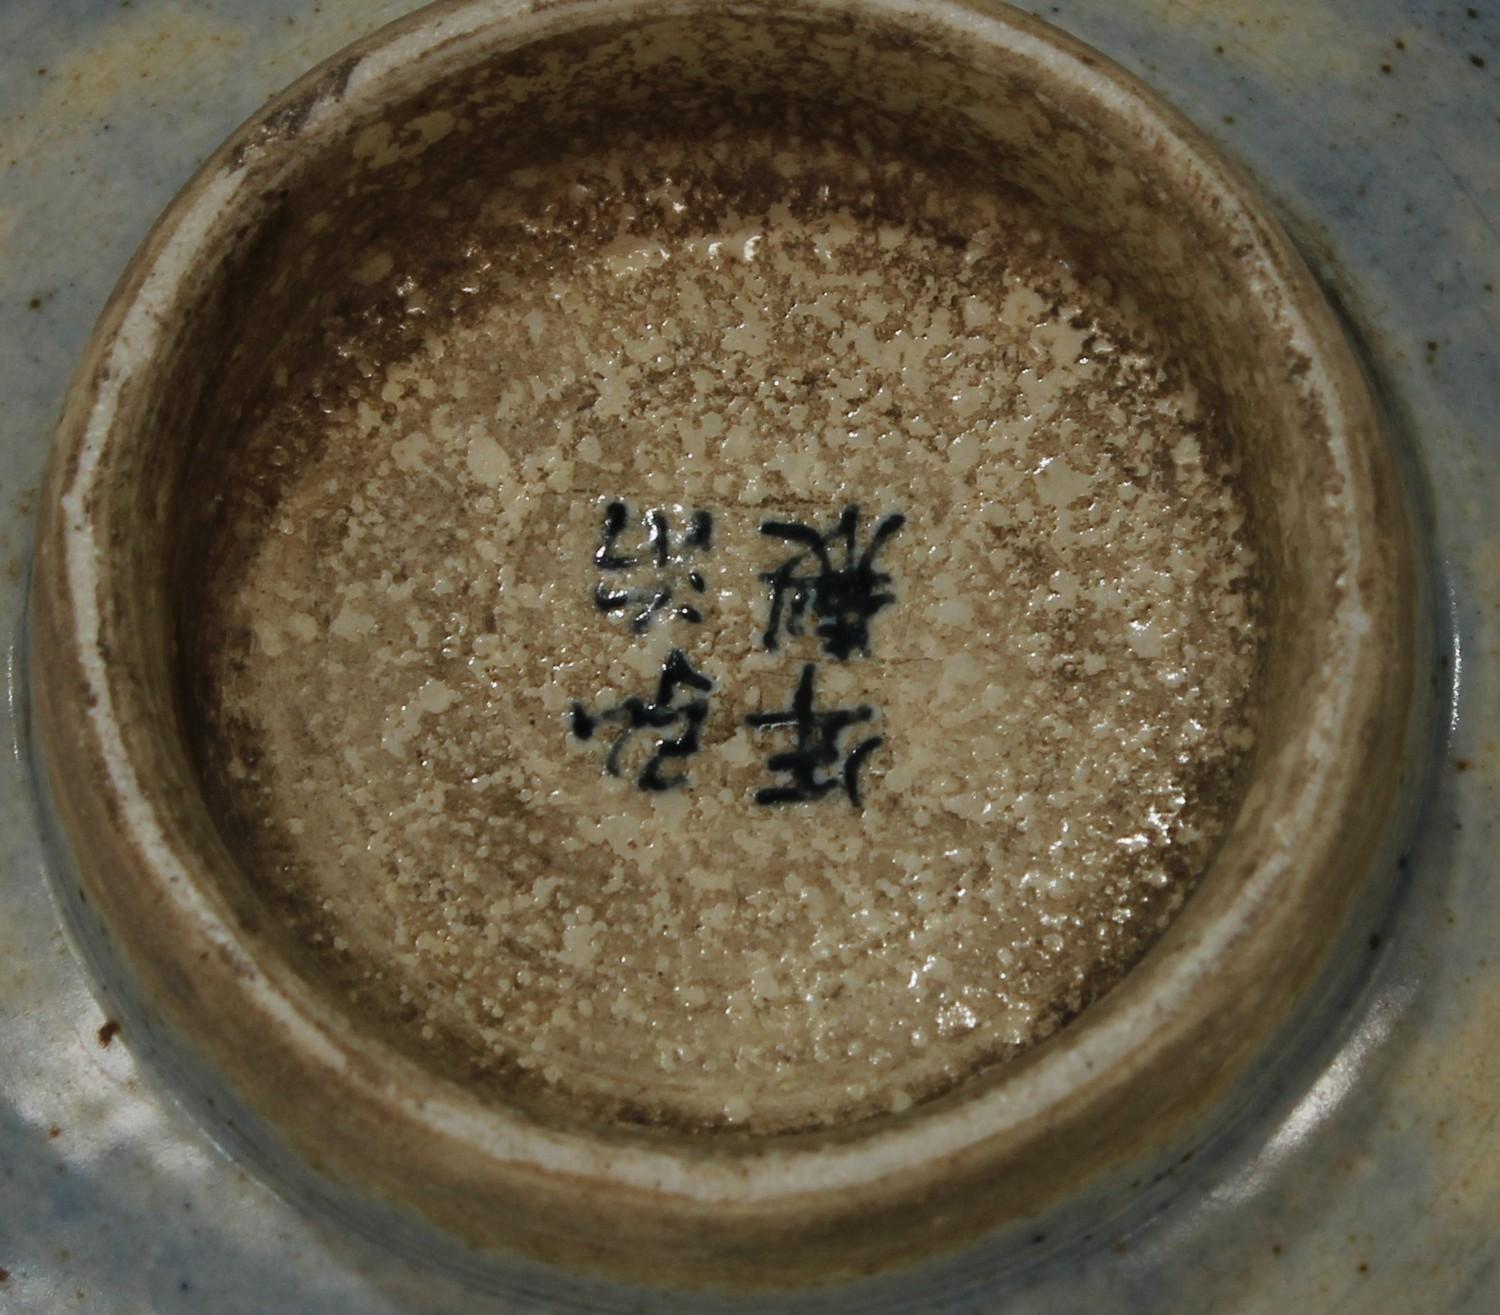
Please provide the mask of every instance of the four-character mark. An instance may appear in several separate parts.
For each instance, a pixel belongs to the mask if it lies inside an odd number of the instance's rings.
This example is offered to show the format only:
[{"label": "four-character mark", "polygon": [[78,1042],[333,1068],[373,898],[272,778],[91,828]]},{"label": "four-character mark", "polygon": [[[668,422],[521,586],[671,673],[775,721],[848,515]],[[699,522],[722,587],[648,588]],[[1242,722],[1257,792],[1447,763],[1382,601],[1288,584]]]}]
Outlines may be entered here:
[{"label": "four-character mark", "polygon": [[[884,516],[860,545],[860,508],[849,505],[826,532],[802,523],[767,519],[759,534],[797,546],[797,551],[759,579],[770,587],[769,616],[762,640],[767,651],[778,651],[783,636],[801,637],[808,619],[824,653],[840,662],[871,652],[871,619],[895,601],[891,575],[875,566],[878,553],[906,522],[900,512]],[[691,595],[704,595],[708,587],[694,560],[713,549],[714,517],[703,509],[692,512],[683,529],[675,531],[667,510],[651,507],[635,518],[626,502],[615,500],[605,505],[601,541],[592,558],[601,575],[592,599],[601,613],[629,616],[633,632],[643,634],[658,617],[698,624],[705,618]],[[755,790],[755,803],[768,806],[815,802],[840,789],[854,807],[862,807],[859,774],[868,757],[885,742],[880,734],[845,743],[848,732],[875,719],[875,710],[866,704],[823,711],[815,709],[816,663],[806,661],[787,709],[749,714],[744,721],[754,731],[791,731],[791,745],[766,757],[765,768],[783,781]],[[604,772],[617,778],[625,773],[625,753],[639,731],[651,732],[653,747],[634,777],[639,789],[655,793],[688,785],[688,772],[672,767],[700,751],[714,681],[694,669],[683,651],[674,647],[661,668],[654,699],[630,696],[596,713],[575,702],[570,713],[572,734],[587,742],[604,726],[618,727],[604,759]]]}]

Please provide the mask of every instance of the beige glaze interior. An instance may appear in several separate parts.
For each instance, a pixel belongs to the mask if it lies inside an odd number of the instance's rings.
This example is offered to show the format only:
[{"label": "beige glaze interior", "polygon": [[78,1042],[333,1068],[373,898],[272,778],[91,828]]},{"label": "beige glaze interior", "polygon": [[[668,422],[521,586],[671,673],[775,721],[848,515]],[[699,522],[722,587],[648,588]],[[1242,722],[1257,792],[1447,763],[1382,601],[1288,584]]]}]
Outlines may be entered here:
[{"label": "beige glaze interior", "polygon": [[[199,1038],[234,1082],[315,1162],[411,1204],[470,1239],[653,1278],[828,1278],[919,1254],[1038,1208],[1117,1158],[1143,1148],[1214,1096],[1287,1014],[1354,888],[1394,788],[1409,685],[1409,580],[1402,514],[1363,385],[1330,317],[1285,242],[1182,128],[1029,20],[937,6],[918,19],[886,6],[560,5],[542,11],[486,4],[454,7],[330,68],[229,144],[148,243],[102,326],[65,416],[38,556],[39,712],[55,790],[87,884],[168,1018]],[[350,1015],[261,900],[234,835],[205,806],[191,726],[202,589],[231,579],[238,563],[203,553],[260,496],[271,514],[281,475],[234,445],[276,404],[278,385],[319,354],[329,322],[388,319],[392,360],[415,350],[371,256],[423,241],[419,198],[451,193],[456,211],[517,164],[597,130],[584,104],[644,133],[753,116],[793,99],[818,121],[857,125],[1021,203],[1156,330],[1220,409],[1252,515],[1265,612],[1257,737],[1233,823],[1195,894],[1143,962],[1103,1001],[1016,1063],[989,1067],[935,1100],[822,1133],[682,1137],[593,1124],[525,1093],[508,1102]]]},{"label": "beige glaze interior", "polygon": [[[203,475],[212,520],[190,541],[178,587],[184,714],[220,828],[249,889],[353,1017],[484,1095],[589,1122],[764,1135],[898,1112],[1024,1053],[1114,984],[1173,917],[1232,816],[1252,731],[1262,605],[1254,541],[1223,410],[1127,291],[1089,268],[1104,259],[988,179],[973,180],[886,116],[835,117],[836,105],[772,101],[633,118],[607,99],[567,135],[506,132],[481,155],[486,120],[441,108],[414,118],[436,142],[403,174],[385,123],[356,137],[354,155],[396,196],[325,202],[291,230],[298,263],[281,296],[309,317],[259,365],[265,420],[198,422],[222,440]],[[893,526],[876,559],[885,602],[823,635],[793,633],[791,589],[774,620],[766,573],[796,555],[762,525],[828,526],[849,506],[857,545]],[[820,708],[862,717],[843,733],[858,775],[794,785],[766,761],[795,740],[746,720],[786,706],[801,673]],[[684,726],[628,727],[621,698],[649,698],[671,662],[699,683],[669,702],[702,717],[682,758],[649,756]],[[595,565],[606,507],[620,515],[611,569]],[[664,562],[655,566],[644,517],[660,517]]]}]

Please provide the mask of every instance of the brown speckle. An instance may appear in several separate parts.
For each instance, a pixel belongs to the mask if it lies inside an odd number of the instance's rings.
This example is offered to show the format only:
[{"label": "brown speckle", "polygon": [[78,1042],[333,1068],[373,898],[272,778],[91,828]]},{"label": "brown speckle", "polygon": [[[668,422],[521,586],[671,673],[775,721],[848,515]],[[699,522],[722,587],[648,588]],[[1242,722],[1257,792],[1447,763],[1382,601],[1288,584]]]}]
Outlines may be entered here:
[{"label": "brown speckle", "polygon": [[1358,1266],[1358,1271],[1362,1274],[1368,1274],[1370,1267],[1368,1263],[1361,1261]]},{"label": "brown speckle", "polygon": [[[701,894],[695,885],[675,884],[670,908],[662,911],[637,899],[627,874],[603,892],[619,859],[603,835],[570,860],[568,882],[579,883],[544,901],[528,893],[545,879],[554,838],[547,830],[498,813],[486,801],[445,803],[435,795],[413,810],[413,823],[420,827],[422,847],[456,855],[505,844],[524,885],[518,918],[507,923],[507,938],[525,921],[549,944],[561,942],[567,954],[544,977],[531,960],[512,956],[511,941],[484,934],[500,928],[503,909],[496,911],[497,899],[450,889],[441,872],[424,878],[420,891],[388,894],[392,920],[403,926],[403,937],[428,959],[438,945],[454,947],[453,990],[401,999],[402,985],[389,967],[396,964],[383,933],[367,921],[368,904],[363,898],[349,899],[337,884],[303,917],[302,910],[311,905],[304,873],[325,870],[318,855],[328,837],[358,834],[361,846],[372,836],[363,809],[386,819],[390,811],[379,800],[398,791],[404,809],[410,793],[399,783],[414,769],[408,764],[432,762],[453,780],[470,779],[473,761],[510,761],[505,745],[511,736],[542,746],[536,760],[546,762],[548,772],[590,793],[608,769],[600,757],[575,756],[571,741],[542,729],[536,700],[487,685],[471,694],[445,682],[443,669],[419,672],[392,657],[373,671],[371,688],[360,693],[357,728],[336,709],[317,706],[306,721],[309,733],[324,743],[368,742],[384,767],[387,758],[403,766],[354,784],[353,791],[325,785],[345,770],[339,753],[312,755],[324,765],[272,783],[241,750],[264,741],[268,762],[281,724],[266,710],[280,709],[283,689],[307,688],[294,671],[326,670],[320,636],[326,632],[339,644],[373,652],[386,642],[381,635],[405,630],[415,621],[435,636],[453,603],[422,585],[377,610],[373,602],[338,607],[331,620],[321,619],[323,567],[338,572],[341,582],[363,586],[371,572],[385,571],[396,560],[408,560],[390,546],[409,544],[412,524],[437,522],[448,514],[448,495],[421,493],[405,476],[403,464],[419,459],[411,437],[420,431],[420,462],[450,470],[459,487],[470,487],[493,502],[499,476],[493,472],[512,468],[511,456],[489,437],[475,441],[462,427],[446,419],[433,423],[446,380],[466,380],[476,371],[488,378],[492,323],[505,339],[516,336],[511,323],[519,325],[520,340],[538,347],[535,336],[575,329],[551,310],[537,310],[534,330],[522,321],[526,312],[506,300],[474,304],[473,323],[446,346],[441,371],[435,357],[398,355],[379,340],[384,321],[370,319],[370,340],[379,350],[371,358],[389,360],[385,378],[374,381],[367,412],[344,413],[336,421],[288,388],[284,408],[289,422],[254,430],[245,438],[257,451],[287,444],[289,434],[306,434],[310,448],[325,442],[363,442],[362,413],[380,436],[381,458],[347,470],[347,482],[334,489],[296,475],[293,461],[284,475],[276,514],[294,531],[280,534],[259,500],[247,496],[235,521],[268,545],[234,591],[220,593],[223,613],[204,633],[253,635],[259,657],[242,667],[232,666],[246,645],[205,645],[201,669],[219,683],[219,692],[206,700],[200,716],[205,724],[223,726],[226,734],[202,734],[218,797],[226,798],[225,817],[292,859],[284,885],[278,876],[274,898],[286,909],[298,937],[315,947],[350,996],[360,990],[361,1008],[390,1018],[412,1044],[467,1073],[492,1073],[498,1080],[567,1090],[601,1116],[624,1124],[673,1124],[714,1127],[750,1117],[749,1102],[719,1095],[719,1084],[730,1080],[738,1087],[760,1079],[755,1074],[796,1069],[795,1082],[777,1077],[776,1106],[756,1110],[757,1128],[792,1125],[810,1118],[862,1118],[866,1112],[905,1108],[947,1080],[946,1037],[929,1052],[943,1057],[929,1062],[918,1049],[909,1060],[907,1041],[931,1008],[931,1020],[923,1028],[923,1046],[945,1022],[933,1001],[898,991],[875,1018],[848,973],[809,986],[797,996],[796,1007],[777,1010],[776,1054],[769,1045],[754,1055],[725,1028],[696,1025],[690,1014],[723,995],[712,966],[695,978],[679,968],[678,945],[691,943],[710,914],[720,935],[732,925],[735,945],[716,960],[754,966],[765,961],[801,971],[802,946],[815,937],[856,944],[854,926],[846,933],[832,912],[813,915],[776,872],[780,832],[746,824],[743,834],[727,814],[726,825],[737,827],[737,864],[776,875],[754,917],[738,916],[706,879]],[[1151,436],[1149,450],[1161,458],[1141,463],[1141,473],[1131,483],[1130,517],[1136,526],[1161,525],[1157,534],[1179,543],[1183,520],[1171,508],[1181,505],[1190,516],[1223,517],[1224,529],[1201,534],[1204,561],[1238,553],[1227,511],[1236,492],[1228,482],[1210,481],[1210,472],[1199,461],[1189,463],[1204,487],[1178,490],[1180,461],[1172,455],[1178,441],[1197,452],[1200,434],[1209,438],[1164,375],[1136,380],[1136,353],[1106,350],[1120,331],[1112,328],[1115,311],[1091,294],[1083,301],[1084,288],[1062,284],[1040,263],[1034,275],[1030,263],[1043,258],[1020,253],[1030,250],[1019,218],[998,203],[932,184],[931,177],[921,190],[943,199],[941,233],[963,233],[977,230],[969,215],[1018,230],[1005,277],[1009,291],[976,284],[957,312],[967,323],[956,323],[948,290],[950,277],[958,278],[965,267],[966,239],[954,246],[929,230],[939,228],[937,218],[920,227],[898,223],[905,203],[893,185],[883,212],[893,220],[879,228],[838,218],[831,201],[801,201],[775,224],[775,238],[754,273],[758,310],[751,321],[738,310],[722,323],[698,316],[702,331],[759,379],[775,377],[786,382],[785,395],[768,404],[789,423],[817,426],[831,402],[821,384],[827,369],[842,357],[833,353],[842,324],[864,326],[897,314],[933,355],[928,369],[939,372],[915,395],[900,374],[893,347],[885,338],[872,339],[858,367],[859,395],[868,400],[885,393],[881,424],[887,419],[909,424],[924,395],[937,399],[967,397],[971,408],[1001,405],[984,382],[1013,357],[1029,325],[1045,318],[1050,367],[1031,386],[1043,402],[1068,380],[1070,405],[1102,418],[1092,430],[1102,461],[1115,459],[1115,439],[1122,426]],[[1066,681],[1070,690],[1086,664],[1096,700],[1115,697],[1098,691],[1123,677],[1117,665],[1091,649],[1085,654],[1063,633],[1065,623],[1046,608],[1061,562],[1050,562],[1051,526],[1070,537],[1064,512],[1092,487],[1099,465],[1082,455],[1082,443],[1065,463],[1046,464],[1047,475],[1016,496],[1024,500],[1024,514],[1007,523],[1010,538],[992,544],[992,525],[963,513],[986,471],[969,458],[956,503],[950,456],[930,468],[914,445],[904,460],[883,473],[873,452],[842,461],[836,477],[884,496],[882,489],[897,489],[914,507],[927,506],[953,527],[943,538],[956,564],[922,565],[924,559],[902,558],[903,586],[915,588],[914,597],[959,597],[956,586],[970,577],[964,562],[992,570],[998,560],[1024,582],[1020,604],[1045,630],[1038,630],[1038,655],[1045,658],[1034,681],[997,686],[994,708],[984,714],[1015,726],[1031,726],[1038,718],[1024,707],[1033,699],[1050,711],[1058,701],[1052,680]],[[540,263],[540,254],[514,257],[514,276],[541,294],[555,285],[571,304],[606,307],[610,313],[599,323],[600,383],[609,385],[607,395],[596,386],[557,385],[547,401],[572,435],[568,452],[578,452],[578,481],[602,478],[600,462],[615,461],[609,446],[617,442],[614,428],[600,428],[606,412],[630,415],[657,447],[632,449],[626,459],[652,469],[674,469],[680,464],[679,429],[656,422],[684,405],[710,419],[719,434],[728,426],[709,395],[700,395],[696,383],[677,396],[641,362],[672,352],[671,377],[680,378],[702,347],[672,344],[650,329],[643,356],[623,352],[608,325],[641,321],[641,307],[672,304],[722,306],[748,276],[743,263],[722,263],[699,255],[673,230],[662,229],[663,243],[680,243],[683,254],[656,271],[654,284],[625,282],[602,264],[569,257],[556,267]],[[571,988],[572,975],[588,973],[591,983],[607,972],[611,986],[590,988],[641,1018],[672,1019],[660,1033],[675,1048],[667,1057],[651,1049],[621,1052],[643,1075],[642,1090],[668,1063],[676,1083],[668,1105],[654,1101],[647,1107],[620,1098],[570,1059],[580,1042],[621,1045],[611,1019],[599,1021],[564,1007],[571,998],[584,999]],[[979,825],[970,808],[987,807],[977,794],[957,796],[931,785],[921,763],[949,759],[948,742],[924,729],[933,725],[920,685],[912,680],[882,681],[880,714],[883,726],[917,729],[892,735],[890,743],[900,745],[900,759],[881,759],[907,769],[907,782],[901,788],[902,807],[918,806],[941,823],[943,835]],[[600,249],[608,260],[630,267],[641,258],[632,244],[615,247],[618,213],[637,187],[647,185],[649,156],[635,148],[615,191],[578,198],[566,186],[567,176],[542,170],[506,203],[516,208],[517,221],[534,203],[572,208],[545,212],[576,217],[535,239],[536,244],[555,243],[559,252],[573,252],[578,232],[599,233]],[[770,198],[787,194],[781,176],[768,168],[750,168],[756,159],[782,158],[780,124],[768,124],[757,132],[736,130],[734,152],[686,192],[703,221],[694,220],[693,231],[711,231],[732,208],[736,214],[760,215]],[[611,483],[578,484],[567,491],[549,486],[542,468],[506,486],[492,510],[502,518],[531,506],[579,507],[563,530],[586,556],[600,540],[595,498],[615,497]],[[868,850],[891,876],[890,889],[904,889],[896,881],[923,877],[925,862],[899,809],[894,790],[883,792],[872,784],[870,808],[848,845],[874,846],[867,838],[900,832],[900,843]],[[600,622],[591,590],[565,591],[558,606],[528,628],[525,641],[517,641],[517,659],[541,658]],[[740,757],[704,754],[691,768],[702,799],[725,790],[730,800],[743,799],[763,781],[763,744],[747,734]],[[668,844],[682,860],[667,864],[676,873],[707,871],[711,877],[714,840],[674,821],[655,805],[641,803],[642,823],[656,839],[636,852],[662,853]],[[491,1021],[498,999],[482,1000],[465,993],[461,973],[471,964],[501,963],[501,970],[485,975],[505,982],[504,992],[523,993],[533,1012],[518,1028],[514,1045],[509,1038],[493,1040]],[[863,291],[849,301],[843,284],[821,286],[821,258],[815,250],[826,232],[848,233],[839,258],[875,272],[887,309],[874,306],[880,300]],[[1158,603],[1162,621],[1127,632],[1123,613],[1107,631],[1132,659],[1177,644],[1176,602],[1164,593]],[[779,676],[766,678],[765,688],[725,689],[716,695],[715,717],[732,726],[753,708],[775,708],[789,695]],[[483,567],[470,567],[468,535],[434,542],[430,559],[410,558],[413,584],[431,571],[449,571],[455,579],[481,579]],[[528,379],[506,385],[509,390],[485,401],[487,419],[503,414],[527,417],[524,422],[551,425],[552,418],[539,410]],[[959,944],[956,936],[944,936],[945,961],[955,975],[987,983],[993,975],[978,938]],[[1051,991],[1055,979],[1041,962],[1029,971],[1026,988],[1042,1003],[1024,1006],[1040,1019],[1056,998],[1071,1013],[1083,1004],[1083,996],[1068,985],[1066,997]],[[792,345],[772,329],[814,288],[828,320],[807,320],[807,335]],[[740,548],[728,551],[746,555],[736,561],[720,549],[719,567],[734,568],[731,578],[756,581],[749,546],[764,538],[755,533],[760,517],[768,512],[740,514],[749,523]],[[874,961],[894,962],[918,945],[902,932],[862,957],[861,975],[875,981]],[[1254,626],[1240,594],[1227,594],[1212,605],[1251,642]],[[871,875],[853,861],[840,865],[826,879],[830,892],[863,890]],[[1143,860],[1124,862],[1116,849],[1100,862],[1109,862],[1112,880],[1133,889],[1146,881]],[[550,589],[554,559],[548,551],[528,555],[524,586]],[[584,697],[592,702],[604,688],[604,677],[581,667],[561,706]],[[958,691],[946,705],[955,718],[989,686],[982,673],[991,663],[975,662],[972,689]],[[969,916],[965,908],[913,923],[913,935],[930,939]],[[871,1092],[863,1054],[874,1046],[884,1046],[892,1066],[880,1074],[881,1087]],[[798,825],[804,843],[809,825],[827,829],[829,837],[846,835],[843,812],[807,817]],[[403,821],[398,828],[382,822],[380,845],[407,846],[415,834]],[[1131,950],[1121,932],[1101,952],[1100,964],[1123,962]],[[831,188],[843,187],[846,172],[819,156],[817,177]],[[1162,696],[1165,716],[1161,733],[1165,745],[1181,696]],[[366,342],[359,304],[351,293],[350,331]],[[835,475],[818,460],[797,478],[816,482]],[[1230,743],[1212,749],[1216,761],[1235,764],[1240,750]],[[1213,664],[1204,671],[1229,681],[1239,659]],[[750,461],[764,440],[749,427],[734,442],[750,444]],[[389,254],[375,280],[398,281],[401,276]],[[1094,805],[1070,799],[1069,817],[1093,806],[1117,809],[1111,798]],[[841,1037],[822,1058],[813,1051],[815,1037]],[[1048,955],[1064,956],[1071,953],[1062,935],[1045,947]],[[848,186],[864,189],[864,166],[847,171]],[[949,352],[960,333],[978,357]],[[1099,496],[1113,495],[1120,482],[1100,476]],[[1229,787],[1202,790],[1206,811]],[[974,987],[973,999],[980,1005],[1001,988]],[[776,498],[790,497],[794,486],[778,474]],[[292,610],[275,590],[285,584],[299,601]],[[1031,1038],[1017,1027],[1017,1041],[1000,1038],[996,1046],[1019,1046]],[[1180,760],[1171,754],[1161,755],[1162,770],[1173,774]],[[981,768],[960,774],[977,782],[995,775]],[[397,712],[387,728],[387,710],[426,708],[419,716]],[[361,535],[346,535],[357,503]],[[835,894],[838,910],[858,907],[859,901]],[[492,695],[505,701],[506,716],[492,715]],[[1164,416],[1181,429],[1165,444]],[[499,631],[511,633],[506,607],[499,608]],[[496,608],[494,598],[464,603],[479,610]],[[889,915],[903,926],[909,915],[903,904]],[[939,826],[920,822],[917,835],[936,834]],[[533,1070],[521,1069],[518,1059],[541,1057]],[[1039,539],[1031,529],[1041,519],[1050,527]],[[1199,624],[1190,619],[1198,610],[1183,610],[1180,625]],[[891,980],[907,982],[911,969],[888,974]],[[1121,418],[1102,420],[1105,410],[1118,406]],[[420,394],[417,379],[428,381],[432,396]],[[902,1064],[899,1084],[884,1075]],[[1165,407],[1137,417],[1136,406]],[[988,1034],[980,1033],[971,1047],[990,1044]],[[382,251],[398,250],[388,237],[382,239]],[[1203,638],[1223,633],[1218,620]],[[956,587],[935,587],[938,574]],[[507,835],[514,831],[522,844],[512,847]],[[759,876],[748,878],[759,891],[764,884]],[[238,758],[221,753],[234,743]],[[1140,654],[1132,647],[1136,639],[1148,650]],[[1042,829],[1047,823],[1036,817],[1030,825]],[[1083,367],[1084,343],[1093,342]],[[234,775],[237,762],[248,778]],[[1009,417],[1009,410],[997,411],[996,419]],[[1083,306],[1088,314],[1075,314],[1071,308]],[[682,1029],[668,1038],[666,1027]],[[1101,748],[1096,751],[1112,757],[1115,751]],[[951,504],[958,512],[936,511]],[[1028,933],[1026,943],[1042,943]],[[1060,581],[1071,592],[1077,584]]]},{"label": "brown speckle", "polygon": [[1477,54],[1470,54],[1469,58],[1472,65],[1478,68],[1482,69],[1486,67],[1486,62],[1484,58]]},{"label": "brown speckle", "polygon": [[1467,772],[1472,765],[1470,760],[1466,759],[1459,759],[1454,762],[1455,770],[1459,772]]},{"label": "brown speckle", "polygon": [[117,1020],[109,1019],[97,1031],[98,1041],[101,1047],[109,1047],[114,1039],[121,1032],[121,1025]]},{"label": "brown speckle", "polygon": [[49,1139],[54,1140],[60,1137],[62,1130],[58,1125],[54,1124],[49,1126],[47,1134]]},{"label": "brown speckle", "polygon": [[1382,63],[1380,66],[1380,73],[1388,75],[1393,72],[1393,66],[1389,63]]},{"label": "brown speckle", "polygon": [[0,1267],[0,1284],[8,1281],[10,1277],[10,1271],[4,1267]]}]

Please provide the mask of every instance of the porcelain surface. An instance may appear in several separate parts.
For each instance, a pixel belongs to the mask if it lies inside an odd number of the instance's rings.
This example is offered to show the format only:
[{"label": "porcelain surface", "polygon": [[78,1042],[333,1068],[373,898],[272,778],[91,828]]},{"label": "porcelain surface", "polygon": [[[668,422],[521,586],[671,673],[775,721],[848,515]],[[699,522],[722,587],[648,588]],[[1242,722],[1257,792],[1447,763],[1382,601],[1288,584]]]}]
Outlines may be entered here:
[{"label": "porcelain surface", "polygon": [[[1495,25],[1480,12],[1411,13],[1403,7],[1219,8],[1144,6],[1125,14],[1100,6],[1061,6],[1044,14],[1144,75],[1252,169],[1348,312],[1407,444],[1413,490],[1429,502],[1444,605],[1439,666],[1454,716],[1396,900],[1361,929],[1359,982],[1236,1132],[1147,1192],[1136,1209],[1099,1230],[1060,1228],[1029,1263],[970,1255],[941,1275],[898,1275],[853,1304],[922,1309],[940,1279],[951,1309],[1277,1309],[1482,1310],[1494,1305],[1493,1240],[1500,1201],[1488,1018],[1497,1001],[1488,943],[1500,914],[1492,892],[1496,690],[1492,671],[1500,573],[1488,420],[1496,410],[1494,236],[1500,181],[1486,148],[1496,118]],[[3,904],[6,1177],[0,1181],[0,1309],[42,1312],[67,1301],[98,1310],[459,1310],[482,1300],[297,1216],[237,1170],[134,1071],[131,1024],[116,1038],[62,937],[48,898],[19,755],[7,764]],[[3,419],[12,571],[5,602],[15,631],[31,497],[60,392],[92,319],[129,252],[185,173],[265,94],[397,8],[333,8],[290,25],[273,5],[250,16],[145,4],[118,10],[17,6],[0,21],[6,67],[0,270],[11,314],[3,367],[10,404]],[[499,1308],[629,1307],[630,1294],[590,1285],[548,1290],[546,1276],[526,1275]],[[796,1308],[849,1305],[849,1294],[827,1293]]]}]

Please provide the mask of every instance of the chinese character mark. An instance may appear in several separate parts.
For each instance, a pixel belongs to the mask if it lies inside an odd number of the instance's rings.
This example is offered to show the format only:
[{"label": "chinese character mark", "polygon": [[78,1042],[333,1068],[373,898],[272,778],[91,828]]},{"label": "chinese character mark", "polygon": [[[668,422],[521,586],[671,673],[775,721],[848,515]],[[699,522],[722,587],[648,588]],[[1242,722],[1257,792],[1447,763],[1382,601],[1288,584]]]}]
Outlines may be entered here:
[{"label": "chinese character mark", "polygon": [[[857,552],[856,541],[860,509],[846,506],[834,528],[824,535],[808,525],[770,520],[761,524],[761,534],[801,545],[803,550],[760,579],[771,586],[770,614],[763,641],[768,650],[777,651],[781,629],[794,636],[803,633],[803,616],[810,610],[818,623],[814,629],[826,653],[842,661],[856,651],[869,656],[869,620],[896,598],[883,588],[892,578],[875,568],[874,560],[882,545],[905,525],[905,517],[897,512],[884,518],[876,527],[864,552]],[[835,563],[836,549],[841,549],[842,561]]]},{"label": "chinese character mark", "polygon": [[[681,588],[682,578],[670,568],[681,563],[681,559],[712,547],[713,517],[708,511],[694,511],[685,532],[675,542],[669,519],[662,509],[648,509],[642,518],[646,529],[645,553],[629,556],[619,550],[619,540],[630,520],[628,504],[612,500],[605,509],[601,543],[593,557],[600,572],[619,573],[650,572],[650,582],[643,587],[617,587],[601,579],[595,587],[594,602],[599,611],[611,614],[631,614],[631,628],[636,634],[644,633],[657,615],[664,613],[695,625],[703,620],[701,610],[687,601],[670,608],[676,591]],[[686,587],[697,594],[706,593],[706,581],[696,569],[686,572]]]},{"label": "chinese character mark", "polygon": [[681,704],[676,703],[679,686],[706,694],[712,689],[712,681],[694,670],[681,650],[672,650],[660,674],[655,700],[649,703],[632,695],[615,706],[593,715],[580,703],[573,703],[570,719],[574,736],[589,741],[602,723],[622,723],[605,759],[605,771],[612,776],[621,776],[621,756],[636,730],[666,731],[671,727],[679,732],[674,736],[661,735],[652,754],[636,777],[636,785],[644,791],[661,792],[683,785],[689,780],[685,771],[666,775],[662,768],[667,761],[684,759],[698,752],[700,731],[709,711],[707,697],[689,698]]},{"label": "chinese character mark", "polygon": [[857,775],[868,756],[884,742],[881,736],[869,736],[846,753],[839,748],[839,739],[849,727],[870,721],[874,712],[867,705],[818,713],[813,710],[815,664],[804,665],[791,708],[780,712],[750,714],[745,721],[754,729],[792,727],[795,731],[795,748],[771,755],[765,762],[770,771],[789,774],[792,784],[762,788],[754,795],[756,803],[766,805],[815,801],[841,785],[854,807],[863,807]]}]

